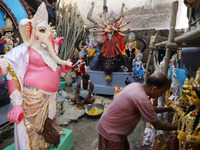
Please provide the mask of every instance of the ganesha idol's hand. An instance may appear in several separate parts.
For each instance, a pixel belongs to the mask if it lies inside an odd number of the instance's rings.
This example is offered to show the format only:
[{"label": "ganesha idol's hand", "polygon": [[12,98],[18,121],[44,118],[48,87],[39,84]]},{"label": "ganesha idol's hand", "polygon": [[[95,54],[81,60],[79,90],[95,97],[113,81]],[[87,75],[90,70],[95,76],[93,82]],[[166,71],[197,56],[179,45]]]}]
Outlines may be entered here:
[{"label": "ganesha idol's hand", "polygon": [[61,68],[61,72],[67,72],[73,67],[72,63],[70,59],[67,60],[67,61],[69,65],[62,65]]},{"label": "ganesha idol's hand", "polygon": [[9,113],[8,112],[7,119],[8,121],[13,122],[19,124],[22,120],[24,116],[24,111],[22,105],[15,105],[17,106],[13,106],[13,107]]},{"label": "ganesha idol's hand", "polygon": [[56,45],[61,45],[63,43],[64,37],[57,37],[54,41]]}]

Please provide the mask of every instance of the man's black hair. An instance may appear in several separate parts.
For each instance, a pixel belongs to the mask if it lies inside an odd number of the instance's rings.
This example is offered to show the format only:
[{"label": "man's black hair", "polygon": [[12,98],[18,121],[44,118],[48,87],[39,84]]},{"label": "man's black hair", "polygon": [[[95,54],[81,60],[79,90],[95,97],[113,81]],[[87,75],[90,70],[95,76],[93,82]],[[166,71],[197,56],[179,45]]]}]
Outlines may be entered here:
[{"label": "man's black hair", "polygon": [[83,75],[82,78],[85,79],[89,80],[90,79],[90,75],[86,73],[86,74]]},{"label": "man's black hair", "polygon": [[151,76],[147,78],[146,83],[148,86],[158,86],[156,87],[161,88],[165,86],[165,85],[169,85],[170,87],[171,82],[172,81],[165,76],[158,78],[160,77],[155,76]]}]

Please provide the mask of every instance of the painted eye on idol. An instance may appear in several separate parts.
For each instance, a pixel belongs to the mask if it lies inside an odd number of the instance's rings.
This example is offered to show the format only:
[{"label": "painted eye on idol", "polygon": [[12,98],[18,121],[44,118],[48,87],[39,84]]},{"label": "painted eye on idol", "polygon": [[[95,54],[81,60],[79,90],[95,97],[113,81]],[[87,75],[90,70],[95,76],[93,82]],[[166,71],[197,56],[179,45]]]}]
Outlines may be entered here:
[{"label": "painted eye on idol", "polygon": [[45,33],[45,29],[41,29],[39,30],[41,33]]}]

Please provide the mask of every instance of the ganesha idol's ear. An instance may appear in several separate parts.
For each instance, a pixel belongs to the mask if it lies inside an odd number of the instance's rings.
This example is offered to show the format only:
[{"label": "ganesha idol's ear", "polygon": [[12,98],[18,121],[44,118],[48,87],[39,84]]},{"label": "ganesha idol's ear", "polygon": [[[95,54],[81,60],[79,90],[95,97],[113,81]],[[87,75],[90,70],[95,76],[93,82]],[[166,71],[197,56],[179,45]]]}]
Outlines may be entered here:
[{"label": "ganesha idol's ear", "polygon": [[29,19],[22,19],[19,24],[19,30],[23,40],[27,47],[28,46],[31,44],[32,38],[33,37],[32,34],[32,29],[31,20]]}]

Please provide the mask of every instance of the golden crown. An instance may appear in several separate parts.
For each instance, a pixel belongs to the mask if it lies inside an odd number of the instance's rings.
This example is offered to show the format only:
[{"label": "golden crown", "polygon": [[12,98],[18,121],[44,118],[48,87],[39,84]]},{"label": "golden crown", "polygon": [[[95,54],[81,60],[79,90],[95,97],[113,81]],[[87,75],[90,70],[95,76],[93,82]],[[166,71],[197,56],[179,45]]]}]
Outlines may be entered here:
[{"label": "golden crown", "polygon": [[5,22],[6,23],[6,27],[5,25],[2,30],[2,34],[4,34],[4,32],[9,31],[13,31],[13,24],[10,18],[7,18]]}]

